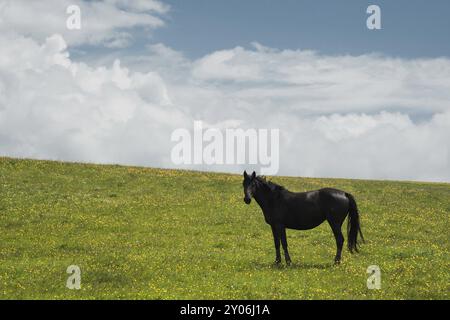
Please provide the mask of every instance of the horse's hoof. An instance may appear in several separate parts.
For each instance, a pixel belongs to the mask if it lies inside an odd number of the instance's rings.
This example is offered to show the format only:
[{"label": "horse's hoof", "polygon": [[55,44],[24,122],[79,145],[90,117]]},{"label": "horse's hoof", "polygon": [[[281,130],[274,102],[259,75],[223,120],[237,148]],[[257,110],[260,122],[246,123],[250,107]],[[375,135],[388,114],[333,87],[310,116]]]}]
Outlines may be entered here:
[{"label": "horse's hoof", "polygon": [[335,260],[334,263],[335,266],[340,265],[341,261],[339,260]]},{"label": "horse's hoof", "polygon": [[286,261],[286,265],[289,266],[291,266],[292,263],[291,260],[287,260],[289,261]]},{"label": "horse's hoof", "polygon": [[281,264],[281,260],[275,260],[274,263],[274,265],[280,265]]}]

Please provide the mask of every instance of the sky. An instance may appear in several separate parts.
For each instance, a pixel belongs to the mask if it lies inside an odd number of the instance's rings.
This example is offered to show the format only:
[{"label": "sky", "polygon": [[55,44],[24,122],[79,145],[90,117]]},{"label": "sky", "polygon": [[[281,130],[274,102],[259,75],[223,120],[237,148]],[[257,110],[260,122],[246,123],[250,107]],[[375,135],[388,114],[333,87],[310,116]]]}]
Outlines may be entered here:
[{"label": "sky", "polygon": [[[198,0],[194,1],[170,0],[171,10],[168,16],[168,24],[154,35],[156,41],[162,42],[173,48],[184,52],[190,57],[197,58],[212,51],[240,46],[246,46],[253,41],[257,41],[269,47],[281,49],[312,49],[325,54],[359,54],[379,52],[392,56],[411,57],[425,57],[448,56],[450,52],[450,43],[448,39],[450,27],[448,16],[450,9],[450,2],[445,0],[426,1],[422,0],[371,1],[361,0],[332,1],[302,0],[248,0],[244,1],[234,0],[223,1],[217,0]],[[382,10],[382,30],[374,33],[366,28],[366,9],[371,4],[378,4]]]},{"label": "sky", "polygon": [[[171,133],[180,128],[192,129],[194,121],[199,120],[210,128],[264,128],[280,130],[280,175],[450,182],[449,138],[450,132],[450,44],[448,40],[450,1],[350,1],[188,0],[106,0],[102,1],[64,0],[31,1],[19,0],[0,0],[0,155],[5,156],[103,163],[115,163],[170,168],[183,168],[241,173],[245,169],[259,168],[251,165],[176,165],[171,159]],[[381,9],[381,30],[369,30],[366,26],[368,4],[377,4]],[[81,9],[81,30],[70,30],[66,27],[67,7],[75,4]]]}]

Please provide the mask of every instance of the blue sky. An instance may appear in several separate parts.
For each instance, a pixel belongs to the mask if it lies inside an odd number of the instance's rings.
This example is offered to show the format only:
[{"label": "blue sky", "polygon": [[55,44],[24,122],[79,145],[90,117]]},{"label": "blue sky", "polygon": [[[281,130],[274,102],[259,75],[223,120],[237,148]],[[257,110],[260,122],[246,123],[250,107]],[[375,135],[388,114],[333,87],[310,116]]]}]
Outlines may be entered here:
[{"label": "blue sky", "polygon": [[[155,31],[151,41],[164,43],[169,46],[184,53],[193,59],[216,50],[231,48],[237,46],[248,46],[250,42],[257,41],[267,46],[282,49],[313,49],[325,54],[359,54],[371,52],[379,52],[392,56],[407,57],[427,57],[448,56],[450,52],[449,32],[450,28],[450,1],[444,0],[425,1],[421,0],[372,1],[358,0],[336,1],[304,0],[229,0],[225,1],[215,0],[168,0],[171,9],[166,20],[166,26]],[[371,31],[366,28],[366,10],[371,3],[381,6],[383,30]]]}]

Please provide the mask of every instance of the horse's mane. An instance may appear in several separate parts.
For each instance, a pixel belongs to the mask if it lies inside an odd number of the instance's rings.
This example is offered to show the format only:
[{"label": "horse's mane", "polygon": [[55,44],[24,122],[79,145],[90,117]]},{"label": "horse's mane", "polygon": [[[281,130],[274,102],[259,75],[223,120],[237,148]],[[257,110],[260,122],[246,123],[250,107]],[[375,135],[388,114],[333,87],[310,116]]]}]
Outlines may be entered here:
[{"label": "horse's mane", "polygon": [[285,187],[282,186],[266,179],[266,177],[262,176],[258,176],[255,178],[258,183],[268,188],[270,191],[275,192],[279,192],[285,190],[286,190]]}]

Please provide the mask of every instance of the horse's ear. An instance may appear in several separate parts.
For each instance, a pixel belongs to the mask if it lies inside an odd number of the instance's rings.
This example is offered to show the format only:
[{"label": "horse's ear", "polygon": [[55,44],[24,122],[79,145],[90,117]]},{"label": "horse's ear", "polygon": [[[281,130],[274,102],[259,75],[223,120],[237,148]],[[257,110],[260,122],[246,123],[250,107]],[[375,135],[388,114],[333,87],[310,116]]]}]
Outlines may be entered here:
[{"label": "horse's ear", "polygon": [[248,177],[248,173],[247,175],[246,169],[243,174],[245,176],[243,177],[247,179]]},{"label": "horse's ear", "polygon": [[252,179],[255,179],[256,177],[256,173],[254,170],[252,174]]}]

